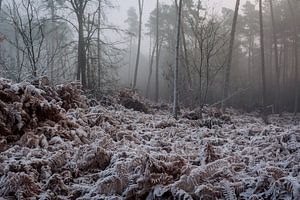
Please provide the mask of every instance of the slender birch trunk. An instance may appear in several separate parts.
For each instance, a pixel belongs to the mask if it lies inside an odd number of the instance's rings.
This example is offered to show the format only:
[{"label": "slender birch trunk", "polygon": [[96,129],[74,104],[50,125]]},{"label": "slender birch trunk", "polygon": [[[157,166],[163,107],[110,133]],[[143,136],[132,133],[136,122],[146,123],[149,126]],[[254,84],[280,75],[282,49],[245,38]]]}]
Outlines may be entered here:
[{"label": "slender birch trunk", "polygon": [[97,62],[98,60],[97,64],[97,68],[98,78],[97,87],[98,89],[97,90],[99,94],[101,90],[101,49],[100,36],[101,20],[101,0],[99,0],[98,9],[98,15],[97,32],[97,59],[98,57]]},{"label": "slender birch trunk", "polygon": [[231,37],[229,47],[229,52],[227,60],[226,70],[225,75],[225,83],[224,88],[222,106],[222,108],[223,110],[226,104],[226,103],[227,99],[229,95],[230,79],[231,69],[232,59],[234,46],[236,27],[238,15],[239,10],[240,0],[236,0],[235,12],[234,15],[231,32]]},{"label": "slender birch trunk", "polygon": [[263,19],[262,0],[259,0],[259,12],[260,30],[260,36],[261,54],[261,64],[262,82],[262,104],[264,108],[266,105],[266,83],[265,66],[265,53],[264,38],[264,34]]},{"label": "slender birch trunk", "polygon": [[173,115],[176,120],[178,117],[178,80],[178,70],[179,60],[180,44],[180,40],[181,24],[182,6],[182,0],[179,0],[178,14],[177,21],[177,26],[176,51],[176,56],[174,68],[174,83],[173,100]]},{"label": "slender birch trunk", "polygon": [[142,29],[142,22],[143,8],[144,0],[138,0],[139,6],[139,25],[138,42],[138,47],[136,61],[134,76],[134,79],[132,89],[136,89],[137,78],[139,65],[140,53],[141,45]]},{"label": "slender birch trunk", "polygon": [[159,0],[157,0],[157,7],[156,12],[157,10],[156,17],[156,74],[155,78],[156,76],[156,82],[155,80],[156,85],[155,96],[155,102],[158,102],[159,98]]},{"label": "slender birch trunk", "polygon": [[299,63],[298,56],[298,43],[299,41],[297,33],[298,33],[297,26],[296,17],[293,6],[292,5],[290,0],[288,0],[288,2],[292,19],[293,35],[294,53],[294,57],[295,63],[294,61],[295,68],[295,72],[294,76],[295,82],[295,87],[294,85],[295,91],[294,108],[294,114],[296,115],[298,111],[298,107],[299,91],[299,77],[298,73],[299,73],[298,67]]}]

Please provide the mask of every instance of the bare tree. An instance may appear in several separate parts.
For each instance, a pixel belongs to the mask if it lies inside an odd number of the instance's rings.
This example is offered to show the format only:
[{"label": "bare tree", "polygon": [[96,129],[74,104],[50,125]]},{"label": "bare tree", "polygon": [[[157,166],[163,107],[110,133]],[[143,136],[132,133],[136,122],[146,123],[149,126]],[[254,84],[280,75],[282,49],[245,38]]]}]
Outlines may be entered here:
[{"label": "bare tree", "polygon": [[98,9],[98,16],[97,33],[97,64],[98,80],[98,89],[100,93],[101,90],[101,49],[100,36],[101,20],[101,0],[99,0]]},{"label": "bare tree", "polygon": [[21,81],[22,67],[20,59],[20,50],[18,49],[20,49],[18,33],[16,26],[17,27],[19,26],[18,19],[16,14],[16,10],[17,8],[15,0],[13,0],[13,14],[16,21],[16,25],[14,27],[15,42],[16,44],[15,43],[16,49],[16,53],[17,69],[19,69],[19,73],[18,75],[17,82],[20,82]]},{"label": "bare tree", "polygon": [[[193,39],[189,42],[193,45],[192,50],[193,53],[190,56],[191,62],[191,66],[198,76],[199,85],[197,85],[199,89],[196,94],[197,95],[196,99],[199,100],[199,104],[202,108],[206,102],[209,94],[209,90],[219,72],[224,68],[226,60],[224,58],[228,56],[227,49],[226,50],[226,56],[224,56],[225,52],[225,46],[228,42],[227,37],[227,32],[223,33],[222,28],[222,22],[218,22],[218,17],[215,15],[209,16],[208,12],[205,12],[202,16],[198,13],[201,11],[199,8],[189,18],[189,25],[191,28],[191,30],[189,38]],[[184,43],[183,41],[183,46],[185,46]],[[205,84],[202,83],[205,81]]]},{"label": "bare tree", "polygon": [[77,57],[78,61],[77,72],[77,80],[81,80],[83,87],[86,87],[86,47],[85,49],[86,43],[84,35],[84,18],[85,10],[87,6],[87,3],[91,0],[68,0],[70,3],[75,14],[76,14],[78,25],[78,53]]},{"label": "bare tree", "polygon": [[178,12],[177,19],[177,29],[176,46],[176,55],[174,69],[174,78],[173,99],[173,115],[176,120],[178,116],[178,87],[178,72],[179,60],[180,42],[181,23],[182,7],[182,0],[179,0]]},{"label": "bare tree", "polygon": [[263,17],[263,13],[262,0],[259,0],[259,12],[260,30],[260,36],[261,54],[261,63],[262,87],[262,104],[264,108],[266,105],[266,83],[265,66],[265,57],[264,36],[264,32]]},{"label": "bare tree", "polygon": [[222,109],[224,109],[225,100],[227,99],[229,94],[230,80],[231,69],[232,57],[233,53],[235,36],[237,20],[238,16],[240,1],[241,0],[236,0],[235,12],[234,15],[231,32],[231,36],[229,50],[226,67],[225,80],[224,90],[223,97]]},{"label": "bare tree", "polygon": [[[34,4],[32,0],[22,0],[19,6],[14,5],[14,9],[9,9],[9,17],[13,24],[16,31],[21,37],[23,43],[25,47],[25,50],[21,49],[25,53],[28,60],[30,64],[31,70],[31,74],[33,78],[38,78],[38,66],[40,58],[45,37],[43,27],[43,22],[39,18],[38,11]],[[20,9],[23,9],[25,16],[23,19]]]},{"label": "bare tree", "polygon": [[138,47],[136,61],[135,69],[134,74],[134,78],[132,88],[135,89],[136,89],[137,76],[138,72],[139,65],[140,53],[141,45],[142,29],[142,22],[143,10],[144,0],[138,0],[139,8],[139,24],[138,41]]}]

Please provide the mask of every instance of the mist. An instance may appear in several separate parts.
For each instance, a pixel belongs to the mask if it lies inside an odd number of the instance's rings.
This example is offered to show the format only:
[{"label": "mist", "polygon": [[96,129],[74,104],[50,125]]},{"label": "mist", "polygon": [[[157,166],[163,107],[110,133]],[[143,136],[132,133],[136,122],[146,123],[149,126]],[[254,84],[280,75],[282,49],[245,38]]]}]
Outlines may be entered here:
[{"label": "mist", "polygon": [[300,59],[300,0],[107,0],[0,0],[0,199],[31,199],[50,200],[54,199],[101,200],[247,200],[295,200],[300,199],[300,167],[299,163],[300,147]]},{"label": "mist", "polygon": [[[177,8],[173,0],[160,0],[157,14],[156,1],[144,1],[139,5],[139,0],[126,0],[102,1],[88,0],[83,4],[73,4],[77,1],[48,1],[44,2],[23,0],[9,1],[2,0],[1,6],[1,50],[2,76],[19,82],[42,76],[50,77],[50,83],[57,84],[78,80],[94,96],[100,96],[115,92],[124,88],[131,88],[151,100],[172,103],[174,96],[174,69],[176,62],[176,46]],[[298,110],[299,99],[297,85],[298,75],[298,50],[296,49],[299,33],[297,21],[298,17],[298,2],[291,2],[291,7],[286,1],[274,1],[272,13],[268,2],[262,2],[262,15],[260,24],[259,5],[256,1],[241,1],[236,11],[236,0],[225,1],[208,0],[204,1],[184,1],[179,47],[178,82],[178,99],[182,106],[202,107],[210,104],[220,106],[224,104],[249,111],[264,107],[270,108],[274,112],[293,111]],[[140,16],[142,22],[139,30]],[[155,21],[158,13],[158,23]],[[27,5],[33,9],[29,11]]]}]

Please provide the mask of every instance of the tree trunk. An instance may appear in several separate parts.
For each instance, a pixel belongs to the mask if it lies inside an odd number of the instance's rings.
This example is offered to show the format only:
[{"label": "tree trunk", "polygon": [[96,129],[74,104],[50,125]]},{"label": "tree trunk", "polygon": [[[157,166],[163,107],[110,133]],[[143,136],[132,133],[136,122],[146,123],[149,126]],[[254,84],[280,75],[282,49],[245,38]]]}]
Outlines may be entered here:
[{"label": "tree trunk", "polygon": [[273,8],[273,4],[272,0],[269,0],[271,16],[273,31],[273,40],[275,56],[275,61],[276,79],[276,90],[275,107],[275,111],[277,112],[281,112],[279,111],[280,93],[281,89],[280,88],[280,75],[279,62],[278,45],[277,36],[276,32],[277,32],[275,21]]},{"label": "tree trunk", "polygon": [[156,23],[156,53],[156,82],[155,80],[156,84],[155,97],[155,102],[158,102],[159,98],[159,0],[157,0],[157,4]]},{"label": "tree trunk", "polygon": [[[16,54],[17,68],[19,71],[18,70],[18,75],[17,82],[21,82],[21,78],[22,70],[20,58],[19,41],[18,33],[17,28],[15,25],[14,29],[14,33],[16,45]],[[13,14],[15,18],[16,19],[17,19],[17,15],[16,10],[17,8],[15,0],[13,0]],[[17,25],[19,24],[16,21]],[[1,2],[2,0],[0,0]],[[1,3],[0,1],[0,5]]]},{"label": "tree trunk", "polygon": [[[2,52],[1,43],[0,45],[0,65],[2,61]],[[1,15],[2,2],[2,0],[0,0],[0,13]]]},{"label": "tree trunk", "polygon": [[[91,39],[88,39],[86,42],[86,65],[87,71],[86,69],[87,73],[87,88],[90,89],[92,88],[91,79],[91,65],[90,61],[91,55]],[[87,26],[87,30],[90,31],[90,20],[91,16],[89,12],[88,17]]]},{"label": "tree trunk", "polygon": [[152,68],[153,66],[154,54],[157,46],[156,43],[158,43],[156,40],[155,46],[154,44],[153,49],[151,55],[149,69],[149,73],[147,83],[146,96],[148,99],[149,95],[150,85],[152,73],[153,72]]},{"label": "tree trunk", "polygon": [[138,41],[138,45],[136,61],[134,76],[134,79],[132,89],[136,89],[136,85],[138,72],[139,65],[140,53],[141,45],[142,29],[142,20],[143,10],[143,6],[144,0],[138,0],[139,6],[139,26]]},{"label": "tree trunk", "polygon": [[177,25],[177,30],[176,47],[176,55],[174,69],[174,83],[173,100],[173,115],[176,120],[178,116],[178,87],[178,70],[179,60],[180,42],[181,22],[182,8],[182,0],[179,0],[178,14]]},{"label": "tree trunk", "polygon": [[252,59],[251,50],[252,36],[249,36],[248,41],[249,39],[248,54],[248,84],[250,88],[251,86],[251,82],[252,84],[251,77],[251,70],[252,72],[251,67],[252,69],[251,60]]},{"label": "tree trunk", "polygon": [[226,102],[223,102],[227,100],[229,94],[230,80],[231,69],[232,57],[233,53],[235,36],[237,20],[238,16],[240,1],[241,0],[236,0],[235,12],[234,15],[231,32],[231,37],[229,47],[229,52],[227,60],[226,70],[225,75],[225,83],[224,88],[222,105],[222,109],[224,109]]},{"label": "tree trunk", "polygon": [[[55,19],[55,13],[54,0],[50,0],[51,19],[51,28],[53,32],[54,30],[54,33],[51,33],[52,37],[52,40],[50,44],[51,46],[51,57],[53,57],[54,51],[54,42],[57,38],[56,35],[57,37],[56,31],[54,17]],[[51,58],[50,61],[50,79],[51,83],[53,83],[54,75],[54,58]]]},{"label": "tree trunk", "polygon": [[98,9],[98,16],[97,33],[97,62],[98,78],[97,86],[98,96],[101,90],[101,49],[100,36],[101,20],[101,0],[99,0]]},{"label": "tree trunk", "polygon": [[69,0],[69,1],[71,4],[73,9],[76,14],[78,25],[78,52],[77,59],[78,63],[77,68],[77,79],[79,82],[81,78],[81,82],[84,88],[86,87],[86,42],[84,36],[84,17],[85,9],[89,0]]},{"label": "tree trunk", "polygon": [[261,54],[261,60],[262,84],[262,104],[264,108],[266,105],[266,85],[265,68],[265,60],[264,43],[264,34],[263,19],[262,0],[259,0],[259,12],[260,30],[260,36]]},{"label": "tree trunk", "polygon": [[128,82],[130,87],[132,87],[133,83],[132,82],[132,69],[131,71],[132,65],[132,43],[133,37],[134,36],[130,35],[130,45],[129,49],[130,47],[129,54],[129,62],[128,77]]},{"label": "tree trunk", "polygon": [[83,20],[83,16],[79,16],[78,19],[79,26],[79,30],[78,35],[79,33],[78,50],[78,65],[77,80],[80,80],[80,74],[81,76],[81,82],[84,88],[86,87],[86,58],[85,41],[84,37]]},{"label": "tree trunk", "polygon": [[294,108],[294,114],[296,115],[298,111],[298,106],[299,90],[298,85],[299,87],[298,69],[299,62],[298,57],[298,35],[297,24],[296,19],[297,21],[295,14],[294,9],[290,1],[291,0],[288,0],[288,2],[292,19],[293,35],[294,53],[294,57],[295,63],[294,61],[295,67],[295,78],[294,76],[295,82],[295,87],[294,85],[295,91]]},{"label": "tree trunk", "polygon": [[181,29],[182,33],[182,40],[183,48],[185,67],[187,75],[188,80],[186,81],[188,81],[189,89],[192,89],[192,80],[190,71],[189,66],[188,54],[187,49],[186,40],[185,33],[183,27],[183,25]]}]

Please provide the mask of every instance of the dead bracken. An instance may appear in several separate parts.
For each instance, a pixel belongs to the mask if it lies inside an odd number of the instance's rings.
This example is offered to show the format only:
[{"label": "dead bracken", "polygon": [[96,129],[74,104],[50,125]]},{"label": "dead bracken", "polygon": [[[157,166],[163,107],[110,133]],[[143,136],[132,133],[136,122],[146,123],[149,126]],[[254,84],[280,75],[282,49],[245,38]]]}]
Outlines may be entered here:
[{"label": "dead bracken", "polygon": [[[280,118],[275,115],[270,117],[270,124],[266,125],[255,113],[248,114],[230,110],[227,114],[208,107],[194,111],[182,109],[182,117],[178,120],[173,119],[168,112],[148,102],[130,92],[124,93],[105,104],[88,107],[86,98],[81,95],[80,85],[75,83],[56,87],[51,87],[40,82],[34,85],[27,83],[16,84],[4,79],[0,79],[0,196],[6,199],[167,199],[224,199],[228,200],[239,199],[299,199],[299,179],[300,130],[299,121],[295,124],[295,117],[287,114]],[[125,108],[127,99],[139,101],[143,106]]]}]

